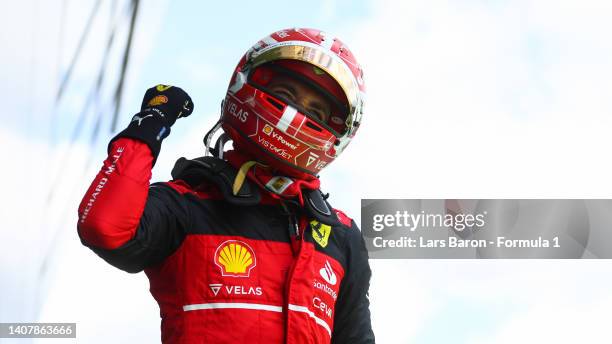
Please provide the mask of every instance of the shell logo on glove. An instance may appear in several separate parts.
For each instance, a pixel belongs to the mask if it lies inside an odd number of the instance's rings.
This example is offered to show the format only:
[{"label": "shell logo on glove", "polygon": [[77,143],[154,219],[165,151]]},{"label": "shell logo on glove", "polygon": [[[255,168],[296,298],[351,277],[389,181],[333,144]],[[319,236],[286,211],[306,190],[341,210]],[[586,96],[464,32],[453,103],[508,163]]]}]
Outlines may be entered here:
[{"label": "shell logo on glove", "polygon": [[157,106],[162,104],[166,104],[168,102],[168,98],[166,96],[162,95],[157,95],[148,102],[148,106]]},{"label": "shell logo on glove", "polygon": [[215,252],[214,261],[216,265],[220,268],[222,276],[239,277],[248,277],[251,271],[256,265],[256,257],[252,248],[247,244],[238,240],[228,240],[219,245]]}]

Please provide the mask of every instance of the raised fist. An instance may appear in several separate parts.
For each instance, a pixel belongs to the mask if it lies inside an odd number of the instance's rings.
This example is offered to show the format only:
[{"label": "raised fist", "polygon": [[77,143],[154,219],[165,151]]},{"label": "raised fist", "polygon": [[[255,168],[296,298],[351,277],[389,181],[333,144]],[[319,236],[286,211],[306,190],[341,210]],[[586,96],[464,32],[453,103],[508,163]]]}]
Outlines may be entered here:
[{"label": "raised fist", "polygon": [[189,116],[193,111],[193,101],[185,91],[178,87],[160,84],[147,90],[144,96],[141,107],[141,113],[152,114],[161,116],[166,121],[169,126],[172,126],[178,118]]}]

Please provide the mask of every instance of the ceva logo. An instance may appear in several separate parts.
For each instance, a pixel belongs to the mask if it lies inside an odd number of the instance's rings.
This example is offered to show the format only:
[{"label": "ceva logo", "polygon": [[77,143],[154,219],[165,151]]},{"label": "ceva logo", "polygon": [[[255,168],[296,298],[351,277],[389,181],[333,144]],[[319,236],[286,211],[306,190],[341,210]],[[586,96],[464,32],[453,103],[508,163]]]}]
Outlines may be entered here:
[{"label": "ceva logo", "polygon": [[220,268],[222,276],[237,277],[249,277],[250,272],[256,265],[256,257],[253,249],[247,243],[237,240],[228,240],[219,245],[215,252],[214,261],[216,265]]}]

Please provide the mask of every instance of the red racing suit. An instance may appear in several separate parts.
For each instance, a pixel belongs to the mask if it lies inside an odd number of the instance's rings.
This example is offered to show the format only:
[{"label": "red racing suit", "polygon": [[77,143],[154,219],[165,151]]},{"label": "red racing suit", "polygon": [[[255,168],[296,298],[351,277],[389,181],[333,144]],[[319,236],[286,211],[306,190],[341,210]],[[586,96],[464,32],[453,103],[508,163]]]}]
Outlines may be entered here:
[{"label": "red racing suit", "polygon": [[84,197],[79,207],[78,233],[82,243],[112,265],[130,273],[144,270],[150,281],[150,291],[160,306],[162,339],[163,343],[233,343],[246,341],[255,343],[375,343],[371,327],[368,296],[370,274],[367,252],[360,232],[355,223],[340,211],[336,211],[330,224],[322,223],[298,207],[287,208],[260,188],[251,184],[261,196],[255,204],[228,201],[218,183],[188,175],[180,176],[169,182],[149,185],[156,152],[141,140],[121,136],[109,144],[109,155]]}]

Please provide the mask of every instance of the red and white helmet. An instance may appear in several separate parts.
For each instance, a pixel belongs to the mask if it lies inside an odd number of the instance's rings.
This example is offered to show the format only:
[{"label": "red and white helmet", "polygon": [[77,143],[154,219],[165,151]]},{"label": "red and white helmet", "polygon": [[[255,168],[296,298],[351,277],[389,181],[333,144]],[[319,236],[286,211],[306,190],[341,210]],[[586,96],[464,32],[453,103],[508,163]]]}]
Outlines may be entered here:
[{"label": "red and white helmet", "polygon": [[[222,108],[221,126],[233,141],[236,149],[259,157],[262,162],[290,175],[316,175],[342,152],[354,136],[361,122],[365,92],[362,70],[352,53],[340,40],[315,29],[296,28],[278,31],[262,39],[247,51],[238,64],[232,76]],[[274,95],[265,86],[278,74],[297,78],[334,99],[337,113],[332,114],[329,123],[324,123],[298,105]]]}]

